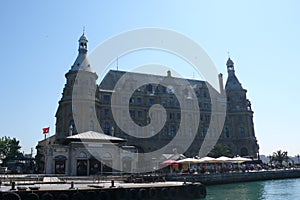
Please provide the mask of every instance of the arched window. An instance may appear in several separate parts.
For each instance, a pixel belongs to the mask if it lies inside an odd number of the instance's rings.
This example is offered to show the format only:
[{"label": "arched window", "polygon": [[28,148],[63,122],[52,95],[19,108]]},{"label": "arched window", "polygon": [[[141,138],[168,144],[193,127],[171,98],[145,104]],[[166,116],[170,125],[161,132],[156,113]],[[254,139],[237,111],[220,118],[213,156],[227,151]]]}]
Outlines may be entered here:
[{"label": "arched window", "polygon": [[163,135],[166,136],[168,135],[168,127],[166,125],[163,130]]},{"label": "arched window", "polygon": [[240,137],[245,137],[245,132],[244,127],[239,127],[239,131]]},{"label": "arched window", "polygon": [[152,93],[153,89],[152,85],[150,84],[149,83],[146,87],[147,92]]},{"label": "arched window", "polygon": [[74,120],[72,120],[74,119],[70,120],[69,126],[72,130],[72,135],[77,133],[77,131]]},{"label": "arched window", "polygon": [[224,134],[225,138],[229,138],[230,137],[229,133],[229,129],[230,128],[226,127],[224,129]]},{"label": "arched window", "polygon": [[109,134],[110,132],[110,124],[107,122],[105,122],[103,128],[104,135],[105,134]]}]

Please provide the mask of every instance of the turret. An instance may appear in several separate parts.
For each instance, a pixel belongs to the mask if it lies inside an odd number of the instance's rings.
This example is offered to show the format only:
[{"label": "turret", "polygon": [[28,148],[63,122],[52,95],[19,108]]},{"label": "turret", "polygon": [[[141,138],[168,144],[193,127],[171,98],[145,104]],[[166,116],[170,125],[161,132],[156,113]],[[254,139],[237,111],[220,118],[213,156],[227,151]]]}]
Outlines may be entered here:
[{"label": "turret", "polygon": [[98,131],[99,127],[96,122],[97,122],[97,118],[95,114],[95,108],[99,105],[99,101],[97,96],[96,98],[97,89],[98,87],[96,81],[98,77],[96,73],[92,71],[92,68],[88,59],[87,53],[88,51],[88,40],[84,33],[83,33],[79,39],[78,55],[74,63],[69,71],[65,74],[66,82],[59,105],[56,115],[56,143],[62,143],[66,137],[86,131]]}]

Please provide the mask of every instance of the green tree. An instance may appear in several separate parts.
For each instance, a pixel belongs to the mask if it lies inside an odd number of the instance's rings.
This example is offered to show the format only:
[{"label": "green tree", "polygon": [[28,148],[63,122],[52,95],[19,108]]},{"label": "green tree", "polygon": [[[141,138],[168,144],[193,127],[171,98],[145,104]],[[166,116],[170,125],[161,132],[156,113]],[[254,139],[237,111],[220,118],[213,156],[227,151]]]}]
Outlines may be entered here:
[{"label": "green tree", "polygon": [[232,151],[229,146],[220,144],[216,144],[209,154],[208,155],[208,156],[216,158],[222,156],[232,157]]},{"label": "green tree", "polygon": [[279,166],[282,166],[283,161],[284,162],[288,162],[289,160],[288,153],[287,151],[283,151],[279,150],[275,152],[274,151],[272,157],[271,155],[271,160],[269,161],[274,162],[279,164]]},{"label": "green tree", "polygon": [[35,165],[36,169],[35,168],[36,172],[41,173],[43,172],[44,164],[44,156],[42,152],[42,146],[38,145],[36,147],[37,153],[35,157],[36,167]]},{"label": "green tree", "polygon": [[0,138],[0,158],[3,162],[4,167],[5,166],[7,162],[11,161],[16,160],[17,157],[20,153],[21,146],[19,145],[19,141],[15,138],[5,137],[7,136]]}]

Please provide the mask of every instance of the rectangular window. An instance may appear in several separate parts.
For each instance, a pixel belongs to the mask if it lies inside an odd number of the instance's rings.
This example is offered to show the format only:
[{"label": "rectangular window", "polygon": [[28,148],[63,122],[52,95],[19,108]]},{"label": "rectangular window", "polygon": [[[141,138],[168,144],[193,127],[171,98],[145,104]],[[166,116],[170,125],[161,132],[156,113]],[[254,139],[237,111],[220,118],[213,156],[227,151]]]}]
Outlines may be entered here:
[{"label": "rectangular window", "polygon": [[181,118],[181,113],[177,113],[177,120],[180,120]]},{"label": "rectangular window", "polygon": [[245,137],[245,131],[243,127],[241,127],[239,128],[240,136],[241,137]]},{"label": "rectangular window", "polygon": [[104,95],[103,98],[104,102],[109,103],[110,101],[110,95]]},{"label": "rectangular window", "polygon": [[170,132],[171,136],[175,136],[175,127],[173,126],[171,126],[171,128]]},{"label": "rectangular window", "polygon": [[130,113],[130,115],[133,119],[135,116],[135,111],[131,110],[129,111]]},{"label": "rectangular window", "polygon": [[108,116],[109,114],[109,109],[104,109],[104,116]]},{"label": "rectangular window", "polygon": [[167,101],[166,100],[162,100],[162,104],[165,108],[167,105]]},{"label": "rectangular window", "polygon": [[149,101],[149,105],[151,105],[155,104],[155,103],[154,99],[150,98]]},{"label": "rectangular window", "polygon": [[210,121],[210,115],[205,115],[205,121],[208,122]]},{"label": "rectangular window", "polygon": [[142,118],[142,111],[138,111],[138,117],[141,118]]},{"label": "rectangular window", "polygon": [[172,120],[175,118],[174,115],[174,113],[170,113],[169,115],[169,119]]},{"label": "rectangular window", "polygon": [[137,104],[142,104],[142,100],[139,96],[137,99]]},{"label": "rectangular window", "polygon": [[130,98],[129,103],[132,104],[134,103],[134,98],[132,98],[134,97]]},{"label": "rectangular window", "polygon": [[204,103],[204,109],[209,109],[209,104],[208,103]]}]

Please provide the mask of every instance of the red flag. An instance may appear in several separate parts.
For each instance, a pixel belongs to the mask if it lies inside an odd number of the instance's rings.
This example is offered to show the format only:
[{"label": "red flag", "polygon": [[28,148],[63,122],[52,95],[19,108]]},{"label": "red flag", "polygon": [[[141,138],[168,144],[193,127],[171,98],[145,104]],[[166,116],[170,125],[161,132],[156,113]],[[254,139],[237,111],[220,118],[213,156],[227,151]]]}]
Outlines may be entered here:
[{"label": "red flag", "polygon": [[41,129],[43,130],[43,134],[48,134],[50,129],[50,127],[45,128]]}]

